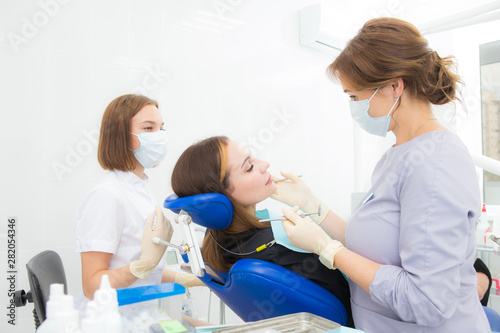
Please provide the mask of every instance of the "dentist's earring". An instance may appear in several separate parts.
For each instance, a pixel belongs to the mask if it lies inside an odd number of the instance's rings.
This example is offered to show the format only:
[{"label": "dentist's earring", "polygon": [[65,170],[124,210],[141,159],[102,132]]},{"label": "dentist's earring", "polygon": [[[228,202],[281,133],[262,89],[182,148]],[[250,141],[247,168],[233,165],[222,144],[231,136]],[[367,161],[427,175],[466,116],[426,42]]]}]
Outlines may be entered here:
[{"label": "dentist's earring", "polygon": [[396,102],[398,99],[398,97],[395,96],[394,99]]}]

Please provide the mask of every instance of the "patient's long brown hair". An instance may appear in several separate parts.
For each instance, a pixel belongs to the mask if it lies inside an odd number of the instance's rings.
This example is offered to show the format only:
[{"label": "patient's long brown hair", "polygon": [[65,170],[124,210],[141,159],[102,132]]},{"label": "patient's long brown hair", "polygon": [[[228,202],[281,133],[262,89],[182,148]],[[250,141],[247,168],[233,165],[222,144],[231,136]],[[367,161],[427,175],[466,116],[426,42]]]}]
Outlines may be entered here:
[{"label": "patient's long brown hair", "polygon": [[[208,229],[218,243],[225,247],[225,240],[227,235],[236,234],[252,230],[262,229],[270,226],[269,223],[259,223],[257,217],[240,204],[234,201],[228,191],[229,183],[229,172],[227,167],[228,159],[228,152],[227,148],[229,139],[224,136],[214,136],[201,141],[191,146],[184,151],[178,160],[174,168],[171,179],[171,186],[176,195],[182,197],[206,193],[219,193],[228,197],[232,203],[234,212],[232,221],[229,227],[224,230],[218,230]],[[228,272],[233,263],[224,259],[224,251],[214,241],[208,232],[202,246],[202,254],[204,259],[213,269],[223,272]]]}]

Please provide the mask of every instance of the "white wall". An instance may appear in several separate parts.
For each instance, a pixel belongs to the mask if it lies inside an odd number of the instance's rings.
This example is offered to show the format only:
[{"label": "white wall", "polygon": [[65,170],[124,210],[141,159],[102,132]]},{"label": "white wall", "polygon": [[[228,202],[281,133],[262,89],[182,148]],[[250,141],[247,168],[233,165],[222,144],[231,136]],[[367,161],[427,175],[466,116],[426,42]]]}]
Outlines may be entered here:
[{"label": "white wall", "polygon": [[[76,210],[85,194],[103,174],[96,160],[96,135],[104,109],[111,100],[122,94],[140,91],[158,100],[165,122],[169,140],[169,153],[165,162],[150,172],[151,186],[159,203],[170,193],[170,173],[177,158],[188,145],[204,137],[223,134],[240,141],[257,140],[257,156],[270,161],[274,173],[284,169],[301,173],[317,194],[345,217],[350,211],[349,195],[353,188],[351,119],[345,104],[339,107],[340,88],[326,79],[325,68],[332,60],[330,56],[300,46],[298,42],[298,9],[315,1],[231,1],[235,5],[218,17],[214,5],[217,1],[132,0],[85,1],[39,0],[33,1],[0,1],[0,88],[3,106],[0,110],[0,135],[3,149],[0,168],[0,332],[30,332],[33,328],[31,304],[17,310],[15,327],[6,324],[7,304],[7,217],[18,217],[16,289],[29,289],[25,265],[30,258],[43,250],[52,249],[59,253],[65,266],[70,294],[76,295],[81,287],[80,259],[74,248],[74,218]],[[271,202],[272,207],[282,207]]]},{"label": "white wall", "polygon": [[[271,171],[290,170],[302,174],[315,193],[346,219],[350,211],[350,192],[368,190],[371,169],[383,151],[392,143],[390,138],[378,141],[362,133],[353,125],[347,106],[347,98],[338,86],[328,81],[324,69],[333,60],[330,56],[300,46],[298,42],[298,9],[320,1],[308,0],[254,0],[250,1],[200,0],[119,0],[97,1],[39,0],[11,1],[1,0],[0,5],[0,88],[3,106],[0,110],[0,135],[3,151],[0,166],[0,313],[0,332],[28,332],[34,330],[31,315],[32,305],[16,310],[16,326],[7,325],[7,217],[18,217],[16,289],[29,289],[25,265],[32,256],[46,249],[56,250],[61,256],[66,270],[70,294],[77,295],[81,285],[80,255],[75,252],[73,224],[76,210],[85,194],[103,174],[96,160],[96,135],[105,106],[114,98],[124,93],[141,92],[158,100],[164,118],[169,139],[169,153],[165,162],[149,173],[151,187],[160,203],[170,192],[170,173],[180,153],[193,142],[211,135],[226,135],[236,140],[254,144],[257,156],[271,162]],[[471,115],[454,127],[472,151],[480,152],[480,129],[479,104],[476,93],[479,82],[478,44],[498,39],[498,23],[428,37],[432,46],[439,52],[456,54],[468,87],[466,102]],[[277,209],[282,205],[270,201],[261,205]],[[181,241],[176,233],[174,240]]]}]

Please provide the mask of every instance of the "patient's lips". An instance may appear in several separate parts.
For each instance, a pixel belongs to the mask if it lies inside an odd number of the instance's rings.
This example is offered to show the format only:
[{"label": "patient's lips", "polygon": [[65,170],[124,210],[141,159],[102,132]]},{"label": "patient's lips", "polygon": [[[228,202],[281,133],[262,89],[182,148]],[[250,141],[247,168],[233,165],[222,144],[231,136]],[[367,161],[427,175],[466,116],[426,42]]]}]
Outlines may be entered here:
[{"label": "patient's lips", "polygon": [[272,183],[272,178],[270,174],[269,177],[269,178],[267,182],[266,181],[266,185],[268,185]]}]

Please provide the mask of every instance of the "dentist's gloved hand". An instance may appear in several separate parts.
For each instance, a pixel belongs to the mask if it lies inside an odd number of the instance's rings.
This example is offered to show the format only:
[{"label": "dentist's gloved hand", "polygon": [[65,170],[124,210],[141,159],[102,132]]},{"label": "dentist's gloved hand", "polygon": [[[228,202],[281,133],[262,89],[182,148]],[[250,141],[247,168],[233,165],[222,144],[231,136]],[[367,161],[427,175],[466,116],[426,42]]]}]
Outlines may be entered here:
[{"label": "dentist's gloved hand", "polygon": [[[141,254],[140,259],[133,262],[128,266],[133,275],[141,279],[145,279],[156,268],[168,246],[153,243],[152,240],[155,236],[160,238],[166,241],[170,241],[173,233],[173,229],[168,219],[163,214],[158,204],[155,208],[154,214],[149,214],[145,226],[141,246]],[[154,223],[155,217],[156,219],[156,223]]]},{"label": "dentist's gloved hand", "polygon": [[311,215],[310,218],[318,225],[322,223],[329,211],[329,207],[318,199],[311,191],[307,185],[298,177],[294,174],[289,172],[282,172],[280,174],[289,179],[289,181],[283,181],[276,183],[277,187],[276,192],[270,197],[291,206],[299,206],[300,209],[306,213],[310,213],[317,212],[320,204],[322,205],[322,212],[321,216],[315,215]]},{"label": "dentist's gloved hand", "polygon": [[296,214],[298,207],[294,207],[293,209],[287,208],[283,208],[283,213],[287,219],[282,221],[283,226],[287,235],[288,239],[294,246],[319,255],[319,259],[324,265],[330,269],[334,269],[338,268],[334,264],[334,257],[337,252],[345,248],[344,245],[340,242],[331,238],[321,227],[315,224],[307,218],[303,218]]}]

